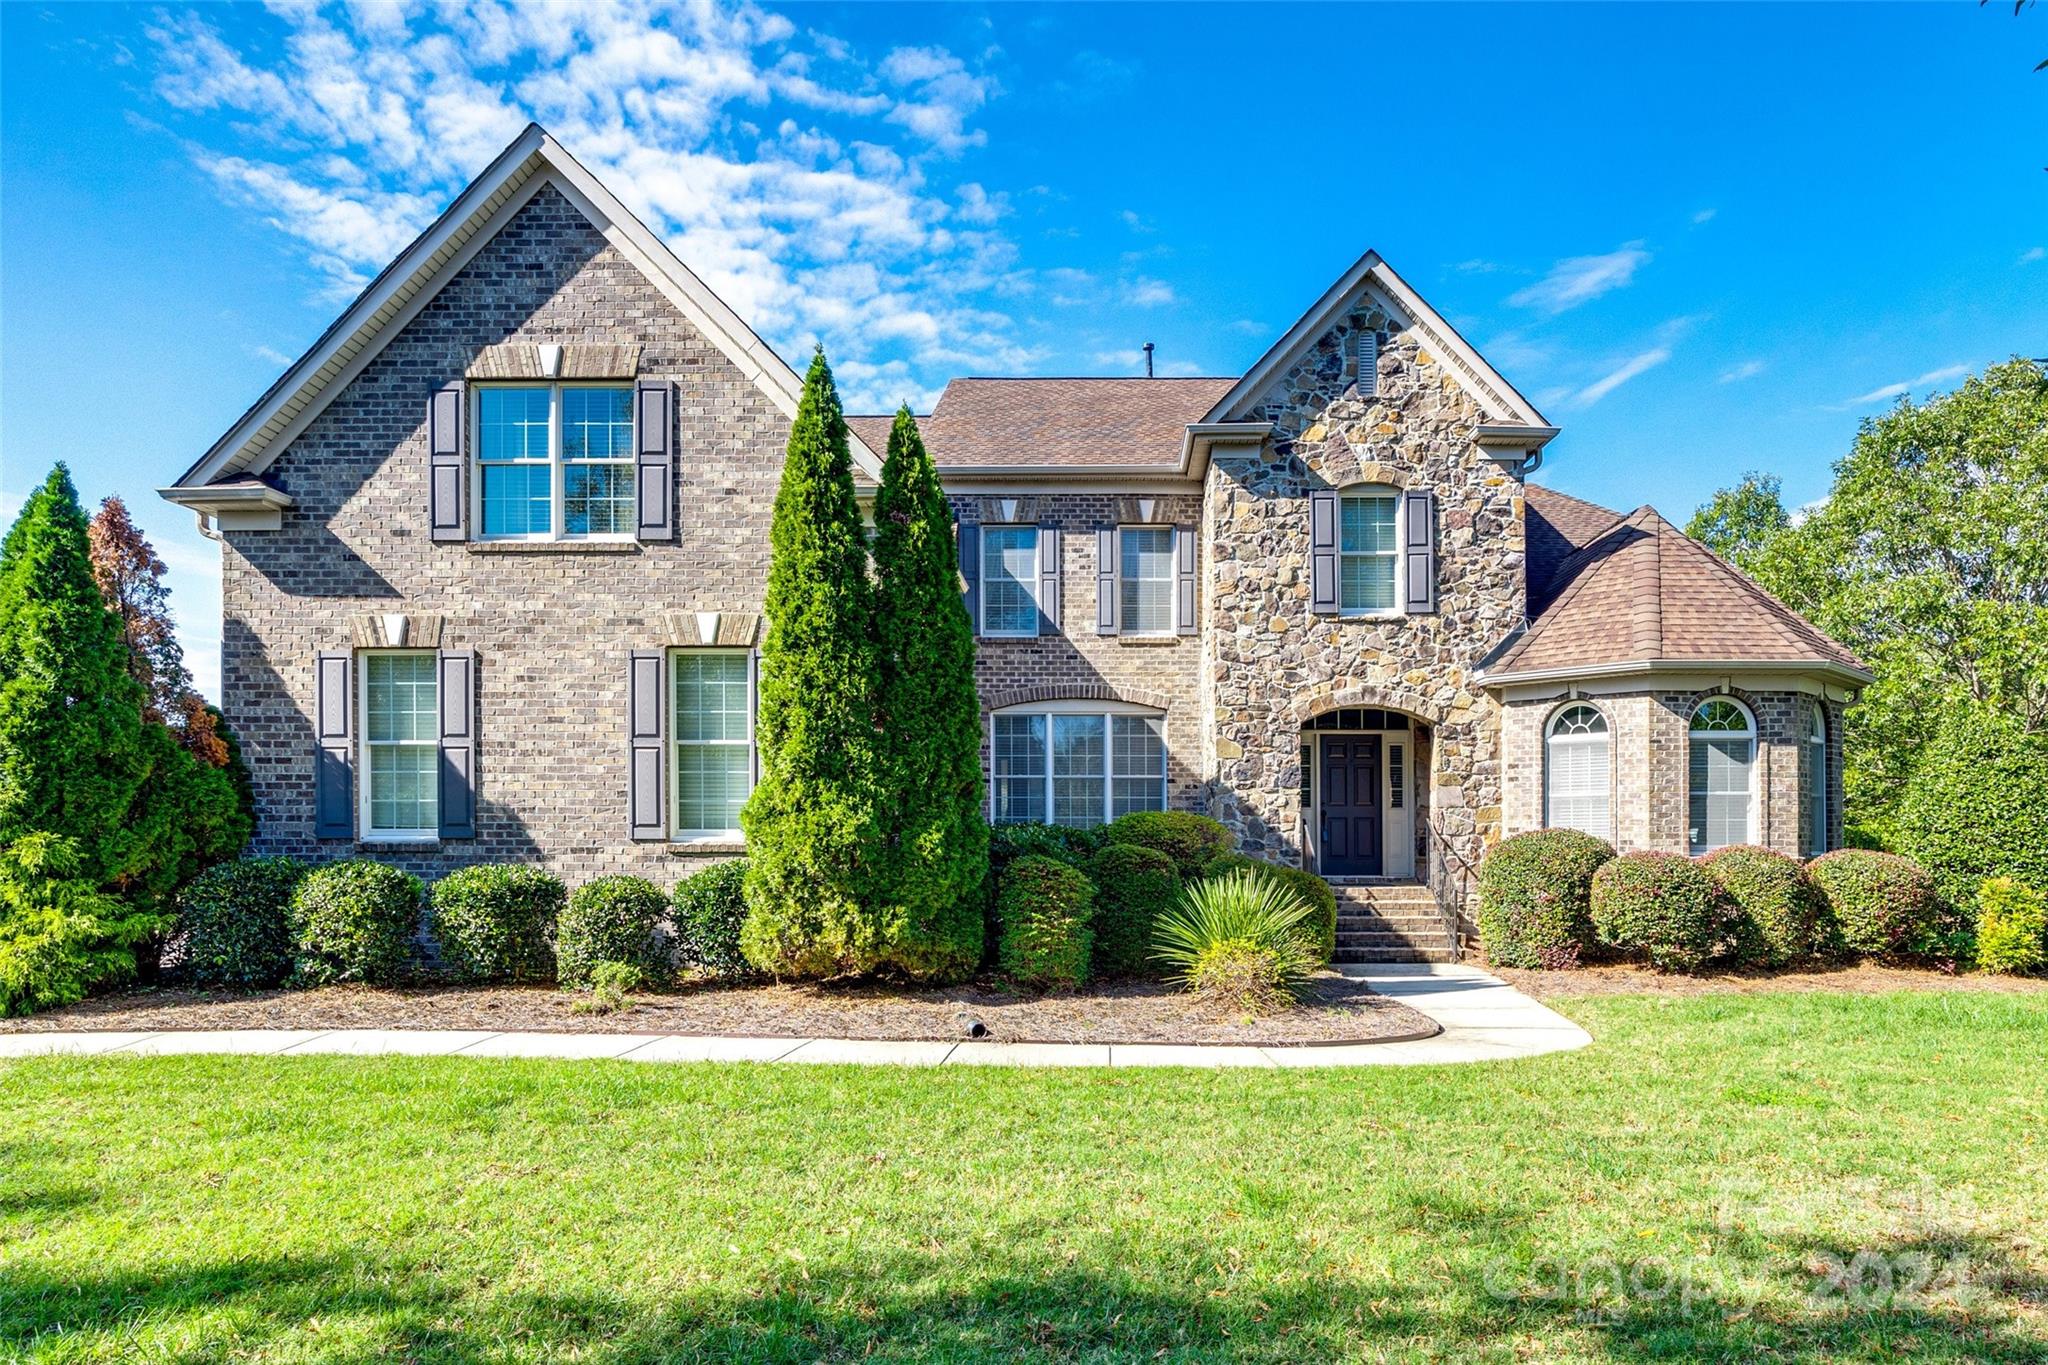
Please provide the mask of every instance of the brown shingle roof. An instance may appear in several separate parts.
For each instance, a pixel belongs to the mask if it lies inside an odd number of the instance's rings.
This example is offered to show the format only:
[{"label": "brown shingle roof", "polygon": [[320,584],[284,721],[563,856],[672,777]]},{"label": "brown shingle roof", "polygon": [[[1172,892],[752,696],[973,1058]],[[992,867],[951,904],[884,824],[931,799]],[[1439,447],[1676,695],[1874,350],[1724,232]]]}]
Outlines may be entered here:
[{"label": "brown shingle roof", "polygon": [[1571,554],[1592,541],[1623,518],[1621,513],[1539,485],[1525,485],[1527,576],[1530,615],[1534,617],[1549,605],[1560,567]]},{"label": "brown shingle roof", "polygon": [[[1512,675],[1601,668],[1621,664],[1796,663],[1868,673],[1852,653],[1813,627],[1752,581],[1645,506],[1596,533],[1560,561],[1546,588],[1548,600],[1525,631],[1485,671],[1490,682]],[[1530,499],[1554,534],[1586,533],[1600,508],[1548,492]]]},{"label": "brown shingle roof", "polygon": [[[1179,467],[1187,424],[1199,421],[1236,380],[1229,378],[963,378],[950,381],[931,414],[918,420],[933,461],[944,468],[1119,466],[1172,470]],[[875,416],[848,417],[849,426],[879,453],[886,444],[890,417]]]}]

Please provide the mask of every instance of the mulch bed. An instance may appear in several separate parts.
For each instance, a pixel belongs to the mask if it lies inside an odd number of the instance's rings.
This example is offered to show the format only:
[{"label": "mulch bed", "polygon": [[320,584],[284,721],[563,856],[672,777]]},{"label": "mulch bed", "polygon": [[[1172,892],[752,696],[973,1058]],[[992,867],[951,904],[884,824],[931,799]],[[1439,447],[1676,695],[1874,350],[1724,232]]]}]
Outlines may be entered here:
[{"label": "mulch bed", "polygon": [[1486,968],[1534,998],[1549,998],[1649,994],[1673,996],[1778,992],[1819,992],[1870,994],[1909,991],[2020,993],[2048,991],[2048,979],[1978,974],[1948,973],[1930,969],[1891,967],[1868,962],[1774,972],[1750,969],[1693,976],[1659,973],[1634,964],[1598,964],[1567,971],[1525,970],[1490,965]]},{"label": "mulch bed", "polygon": [[1299,1008],[1249,1022],[1205,1008],[1185,994],[1159,983],[1112,983],[1072,993],[1036,995],[989,981],[926,990],[893,988],[872,983],[687,987],[674,993],[636,995],[631,1006],[603,1015],[574,1013],[579,996],[544,987],[421,985],[384,988],[341,986],[302,991],[212,992],[175,988],[138,989],[19,1019],[0,1020],[0,1031],[407,1028],[917,1040],[962,1038],[964,1014],[982,1021],[991,1040],[1019,1042],[1284,1044],[1359,1042],[1432,1035],[1439,1029],[1427,1016],[1371,991],[1365,982],[1326,972],[1314,978]]}]

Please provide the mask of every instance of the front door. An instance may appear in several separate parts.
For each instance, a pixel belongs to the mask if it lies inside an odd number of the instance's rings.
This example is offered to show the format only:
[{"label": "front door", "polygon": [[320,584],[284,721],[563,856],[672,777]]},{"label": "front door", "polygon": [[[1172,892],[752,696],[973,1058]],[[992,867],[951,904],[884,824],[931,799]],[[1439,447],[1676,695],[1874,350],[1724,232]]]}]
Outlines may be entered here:
[{"label": "front door", "polygon": [[1381,799],[1381,739],[1377,736],[1325,735],[1321,737],[1321,781],[1320,864],[1324,875],[1382,876]]}]

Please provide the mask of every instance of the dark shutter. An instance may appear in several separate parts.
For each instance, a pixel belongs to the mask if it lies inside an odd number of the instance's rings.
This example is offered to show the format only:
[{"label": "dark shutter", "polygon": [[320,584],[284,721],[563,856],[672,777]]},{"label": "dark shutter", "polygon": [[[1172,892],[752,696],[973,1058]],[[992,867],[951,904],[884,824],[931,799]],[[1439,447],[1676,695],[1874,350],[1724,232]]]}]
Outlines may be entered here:
[{"label": "dark shutter", "polygon": [[630,837],[634,840],[661,840],[666,837],[664,712],[665,686],[665,654],[660,651],[634,651],[630,657],[628,703],[629,753],[629,805]]},{"label": "dark shutter", "polygon": [[1357,335],[1357,364],[1356,391],[1361,396],[1370,397],[1377,395],[1379,339],[1378,332],[1371,330],[1361,330]]},{"label": "dark shutter", "polygon": [[1336,614],[1339,609],[1338,573],[1338,541],[1339,499],[1335,490],[1313,490],[1309,496],[1311,542],[1310,549],[1311,611],[1318,614]]},{"label": "dark shutter", "polygon": [[1096,630],[1099,635],[1114,635],[1118,632],[1119,580],[1118,531],[1114,528],[1097,530],[1097,617]]},{"label": "dark shutter", "polygon": [[1197,634],[1197,542],[1195,528],[1188,526],[1178,526],[1173,530],[1176,555],[1176,613],[1177,633],[1184,635]]},{"label": "dark shutter", "polygon": [[1409,491],[1402,500],[1405,588],[1404,610],[1411,614],[1433,613],[1437,607],[1436,580],[1436,556],[1434,544],[1435,518],[1435,499],[1432,491]]},{"label": "dark shutter", "polygon": [[667,379],[640,379],[635,392],[635,422],[637,539],[644,541],[673,540],[674,468],[672,383]]},{"label": "dark shutter", "polygon": [[347,839],[354,835],[352,715],[352,657],[349,653],[319,654],[316,659],[316,686],[314,716],[316,738],[314,800],[314,835],[321,839]]},{"label": "dark shutter", "polygon": [[442,651],[438,659],[439,739],[439,832],[442,839],[474,839],[476,835],[475,789],[476,785],[476,655],[467,651]]},{"label": "dark shutter", "polygon": [[1061,531],[1056,527],[1041,525],[1038,529],[1039,572],[1040,580],[1039,603],[1039,634],[1059,634],[1061,627]]},{"label": "dark shutter", "polygon": [[430,539],[437,541],[459,541],[466,538],[466,444],[464,437],[466,407],[463,383],[456,381],[443,386],[430,396],[427,422],[429,458],[429,509]]},{"label": "dark shutter", "polygon": [[960,572],[963,583],[963,601],[969,617],[972,631],[977,636],[981,634],[979,593],[980,571],[980,528],[974,525],[957,524],[956,535]]}]

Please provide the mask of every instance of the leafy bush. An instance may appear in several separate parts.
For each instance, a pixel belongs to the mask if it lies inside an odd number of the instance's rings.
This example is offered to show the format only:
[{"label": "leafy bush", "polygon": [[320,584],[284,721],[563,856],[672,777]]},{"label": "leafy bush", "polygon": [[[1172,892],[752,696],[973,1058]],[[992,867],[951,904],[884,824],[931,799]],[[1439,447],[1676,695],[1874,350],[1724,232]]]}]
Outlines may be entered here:
[{"label": "leafy bush", "polygon": [[1292,1005],[1295,992],[1318,966],[1313,940],[1312,907],[1267,868],[1247,867],[1234,869],[1186,887],[1179,902],[1162,916],[1155,931],[1155,956],[1170,968],[1173,978],[1202,999],[1246,1015],[1267,1012]]},{"label": "leafy bush", "polygon": [[1600,942],[1626,954],[1644,957],[1658,970],[1692,972],[1730,953],[1736,946],[1741,914],[1711,876],[1697,864],[1682,855],[1642,851],[1621,855],[1602,866],[1593,878],[1589,917]]},{"label": "leafy bush", "polygon": [[1112,844],[1099,851],[1086,865],[1086,874],[1095,886],[1096,908],[1093,923],[1093,975],[1100,977],[1132,977],[1152,975],[1151,949],[1154,924],[1159,915],[1171,906],[1180,893],[1182,883],[1168,855],[1141,846]]},{"label": "leafy bush", "polygon": [[1613,846],[1598,837],[1572,829],[1543,829],[1505,838],[1486,855],[1478,875],[1479,901],[1477,916],[1485,952],[1489,962],[1512,967],[1558,969],[1574,968],[1596,943],[1589,911],[1595,873],[1616,856]]},{"label": "leafy bush", "polygon": [[558,980],[565,989],[592,987],[599,963],[618,963],[639,969],[647,981],[665,981],[672,971],[669,953],[661,937],[660,926],[669,906],[668,898],[652,883],[636,876],[616,875],[596,879],[577,888],[569,897],[558,924],[556,950]]},{"label": "leafy bush", "polygon": [[445,962],[456,978],[469,981],[508,979],[526,981],[550,979],[554,969],[552,941],[566,897],[561,879],[538,867],[477,865],[457,870],[433,886],[434,931]]},{"label": "leafy bush", "polygon": [[1177,872],[1185,882],[1201,877],[1210,863],[1234,847],[1234,839],[1223,825],[1209,817],[1186,811],[1141,811],[1125,815],[1110,823],[1104,836],[1107,843],[1137,845],[1158,850],[1173,859]]},{"label": "leafy bush", "polygon": [[1077,986],[1086,980],[1092,948],[1095,888],[1082,871],[1046,856],[1026,854],[1012,861],[1001,877],[997,893],[997,918],[1002,927],[998,957],[1002,972],[1021,983],[1045,988]]},{"label": "leafy bush", "polygon": [[740,949],[740,935],[748,913],[743,889],[747,862],[742,858],[719,863],[680,880],[672,892],[679,959],[720,977],[740,978],[752,975],[754,970]]},{"label": "leafy bush", "polygon": [[417,876],[368,860],[347,860],[320,867],[304,875],[292,893],[288,914],[294,945],[293,981],[303,986],[342,982],[386,983],[399,976],[411,956],[423,886]]},{"label": "leafy bush", "polygon": [[1808,875],[1819,890],[1848,950],[1883,959],[1952,959],[1957,950],[1955,927],[1928,872],[1904,856],[1864,850],[1837,850],[1807,864]]},{"label": "leafy bush", "polygon": [[86,862],[76,840],[46,832],[28,833],[0,850],[0,1015],[20,1014],[76,1002],[92,989],[128,979],[135,971],[134,945],[165,927],[167,916],[135,909],[80,877]]},{"label": "leafy bush", "polygon": [[215,865],[187,886],[179,898],[175,931],[184,974],[196,984],[211,987],[266,988],[281,984],[293,969],[294,945],[288,910],[292,894],[308,869],[292,858],[266,857]]},{"label": "leafy bush", "polygon": [[2005,973],[2034,973],[2048,966],[2048,897],[2011,877],[1989,878],[1978,889],[1976,947],[1977,965],[1985,971]]},{"label": "leafy bush", "polygon": [[1824,901],[1797,859],[1759,846],[1735,845],[1717,850],[1701,859],[1701,865],[1742,912],[1745,922],[1738,930],[1737,960],[1760,965],[1779,966],[1824,954],[1834,942],[1835,932]]},{"label": "leafy bush", "polygon": [[640,965],[611,961],[600,961],[589,972],[589,997],[572,1005],[572,1012],[577,1014],[604,1015],[632,1005],[630,993],[644,988],[650,983],[646,972]]},{"label": "leafy bush", "polygon": [[1079,867],[1109,843],[1103,827],[1086,828],[1036,823],[992,825],[990,832],[989,854],[992,871],[999,875],[1014,859],[1029,855],[1047,857]]},{"label": "leafy bush", "polygon": [[1318,965],[1329,963],[1335,956],[1338,905],[1335,889],[1320,876],[1297,867],[1268,862],[1238,853],[1226,853],[1212,860],[1205,869],[1204,877],[1214,877],[1241,868],[1257,869],[1277,878],[1310,906],[1311,914],[1303,924],[1318,955]]},{"label": "leafy bush", "polygon": [[1958,703],[1948,706],[1941,728],[1914,770],[1900,807],[1899,850],[1924,866],[1949,906],[1970,908],[1983,879],[2008,876],[2031,886],[2048,886],[2048,732],[2028,734],[2018,720],[1985,708]]}]

